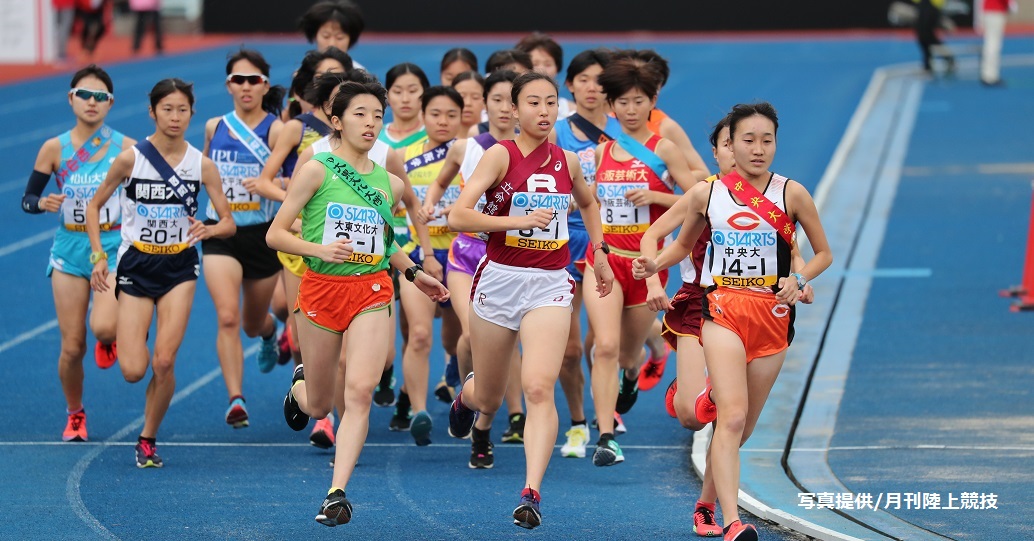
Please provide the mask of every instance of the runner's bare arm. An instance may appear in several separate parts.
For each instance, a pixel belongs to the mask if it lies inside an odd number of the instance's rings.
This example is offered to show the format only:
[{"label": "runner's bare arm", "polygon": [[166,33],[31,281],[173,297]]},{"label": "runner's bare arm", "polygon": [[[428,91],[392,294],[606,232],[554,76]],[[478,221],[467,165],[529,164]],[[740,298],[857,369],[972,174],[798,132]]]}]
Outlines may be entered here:
[{"label": "runner's bare arm", "polygon": [[429,186],[418,217],[424,223],[434,218],[434,209],[447,189],[455,179],[459,171],[462,159],[465,155],[467,143],[470,139],[458,140],[449,148],[442,167],[437,177]]},{"label": "runner's bare arm", "polygon": [[829,267],[833,260],[832,254],[817,209],[811,196],[803,185],[793,180],[787,182],[786,191],[787,209],[791,216],[803,228],[814,251],[814,256],[798,271],[806,280],[811,281]]},{"label": "runner's bare arm", "polygon": [[506,174],[509,164],[508,152],[501,144],[489,148],[479,162],[471,178],[466,180],[466,184],[448,217],[449,227],[455,232],[493,232],[520,229],[540,228],[547,226],[552,219],[552,213],[544,209],[539,209],[525,216],[514,217],[506,216],[492,216],[473,210],[480,196],[498,184]]},{"label": "runner's bare arm", "polygon": [[[121,151],[109,168],[105,179],[97,189],[87,206],[85,213],[86,229],[91,247],[91,252],[104,252],[100,237],[100,209],[112,196],[121,182],[131,174],[135,161],[134,151],[130,149]],[[95,263],[91,276],[91,286],[94,291],[103,292],[107,290],[108,264],[107,260],[100,260]]]},{"label": "runner's bare arm", "polygon": [[210,144],[221,117],[215,117],[206,121],[205,128],[205,137],[202,152],[203,156],[209,156],[210,150]]},{"label": "runner's bare arm", "polygon": [[657,244],[641,244],[641,256],[633,260],[633,276],[637,279],[644,279],[678,263],[690,254],[706,223],[704,215],[709,194],[709,186],[705,183],[697,183],[686,195],[689,199],[680,232],[675,241],[665,248],[658,257]]},{"label": "runner's bare arm", "polygon": [[[65,197],[62,193],[55,193],[45,196],[41,196],[53,173],[59,169],[61,148],[58,138],[53,138],[47,140],[41,147],[34,165],[33,172],[27,184],[22,203],[23,210],[30,213],[55,212],[59,209]],[[47,176],[46,184],[40,179],[35,180],[37,172]]]},{"label": "runner's bare arm", "polygon": [[281,207],[268,229],[266,237],[267,246],[276,250],[300,256],[317,257],[324,261],[341,263],[349,258],[352,252],[351,241],[344,237],[326,246],[301,239],[291,232],[291,226],[299,214],[321,185],[325,176],[325,168],[323,164],[311,160],[302,166],[298,167],[287,190],[287,194]]},{"label": "runner's bare arm", "polygon": [[191,239],[191,244],[210,238],[227,238],[233,236],[236,232],[236,225],[228,202],[222,188],[222,183],[218,168],[211,159],[204,157],[202,161],[202,184],[219,219],[217,223],[209,226],[193,217],[188,217],[191,224],[188,235]]},{"label": "runner's bare arm", "polygon": [[270,156],[258,177],[253,179],[245,179],[242,183],[248,190],[258,194],[264,198],[276,201],[283,201],[287,192],[274,180],[280,176],[284,163],[289,155],[296,147],[301,138],[303,127],[301,121],[291,120],[282,127],[272,148]]},{"label": "runner's bare arm", "polygon": [[[565,151],[569,169],[572,173],[572,197],[582,210],[583,221],[592,246],[600,245],[603,240],[602,221],[600,215],[599,206],[594,193],[585,181],[577,157],[573,152]],[[614,276],[607,257],[601,252],[595,253],[593,269],[597,276],[597,292],[601,298],[609,294],[613,285]]]},{"label": "runner's bare arm", "polygon": [[697,180],[705,180],[710,174],[705,162],[695,149],[686,133],[679,124],[669,117],[664,119],[661,123],[660,130],[660,135],[664,138],[669,140],[673,143],[680,149],[684,156],[689,168]]}]

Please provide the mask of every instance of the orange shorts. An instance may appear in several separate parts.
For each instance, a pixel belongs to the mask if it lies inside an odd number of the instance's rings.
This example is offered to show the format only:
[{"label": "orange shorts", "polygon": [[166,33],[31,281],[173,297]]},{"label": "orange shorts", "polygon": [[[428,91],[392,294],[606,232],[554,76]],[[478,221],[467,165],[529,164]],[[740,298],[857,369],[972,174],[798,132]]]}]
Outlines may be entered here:
[{"label": "orange shorts", "polygon": [[699,339],[702,322],[702,300],[704,296],[705,289],[696,284],[684,284],[671,300],[673,310],[667,311],[662,319],[663,327],[661,335],[673,350],[677,350],[678,337],[690,337]]},{"label": "orange shorts", "polygon": [[[623,294],[623,307],[626,308],[646,305],[648,291],[646,280],[636,280],[632,274],[632,258],[611,252],[607,256],[608,262],[613,272],[616,284],[620,284]],[[595,262],[595,252],[587,252],[584,266],[593,267]],[[657,274],[663,287],[667,282],[668,270],[663,270]]]},{"label": "orange shorts", "polygon": [[390,309],[394,296],[392,279],[386,271],[366,275],[344,276],[323,275],[308,269],[303,274],[296,303],[295,312],[300,312],[313,324],[328,331],[341,334],[347,329],[354,318],[364,313],[385,309]]},{"label": "orange shorts", "polygon": [[786,349],[792,340],[794,333],[795,308],[786,304],[778,303],[773,294],[733,288],[709,288],[703,301],[702,310],[703,317],[736,333],[745,347],[747,363],[757,358],[773,355]]}]

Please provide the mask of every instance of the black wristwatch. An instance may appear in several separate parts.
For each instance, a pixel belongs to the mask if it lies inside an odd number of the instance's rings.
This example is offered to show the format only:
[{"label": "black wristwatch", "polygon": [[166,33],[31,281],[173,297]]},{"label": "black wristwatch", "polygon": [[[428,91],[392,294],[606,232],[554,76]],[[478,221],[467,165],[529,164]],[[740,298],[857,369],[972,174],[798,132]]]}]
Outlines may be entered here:
[{"label": "black wristwatch", "polygon": [[609,246],[604,240],[599,243],[593,245],[593,253],[597,250],[602,250],[604,254],[610,254],[610,250]]},{"label": "black wristwatch", "polygon": [[404,272],[406,279],[410,282],[414,282],[416,278],[417,272],[423,271],[423,266],[416,264],[411,267],[405,270]]}]

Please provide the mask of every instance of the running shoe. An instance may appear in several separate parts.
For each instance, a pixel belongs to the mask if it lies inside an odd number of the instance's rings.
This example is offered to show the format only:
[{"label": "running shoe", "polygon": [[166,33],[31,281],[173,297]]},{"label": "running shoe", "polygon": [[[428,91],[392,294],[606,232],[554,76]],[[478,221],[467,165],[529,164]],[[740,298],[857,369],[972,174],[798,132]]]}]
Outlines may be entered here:
[{"label": "running shoe", "polygon": [[117,361],[117,346],[115,342],[105,345],[98,341],[95,346],[95,361],[98,367],[102,369],[107,369],[112,367]]},{"label": "running shoe", "polygon": [[409,397],[407,393],[400,391],[395,406],[395,412],[389,423],[389,431],[409,431],[411,423],[412,415]]},{"label": "running shoe", "polygon": [[300,382],[304,382],[304,378],[303,365],[299,364],[295,368],[292,380],[292,386],[284,400],[284,413],[286,421],[289,427],[296,431],[301,431],[306,427],[310,417],[302,411],[293,393],[294,386]]},{"label": "running shoe", "polygon": [[636,401],[638,396],[638,379],[630,380],[625,377],[625,371],[621,370],[620,378],[621,382],[615,406],[616,413],[621,414],[627,413],[632,407]]},{"label": "running shoe", "polygon": [[321,505],[318,513],[315,518],[317,522],[330,527],[347,524],[350,520],[352,515],[352,507],[343,490],[339,489],[329,493]]},{"label": "running shoe", "polygon": [[[615,436],[624,434],[627,432],[627,428],[624,424],[620,414],[614,413],[614,432]],[[598,422],[597,419],[593,419],[591,426],[594,429],[599,430]]]},{"label": "running shoe", "polygon": [[584,458],[586,455],[586,447],[589,437],[589,429],[585,424],[572,426],[565,434],[568,439],[561,449],[562,456],[566,458]]},{"label": "running shoe", "polygon": [[750,524],[744,524],[738,520],[732,523],[723,529],[724,535],[724,541],[758,541],[758,533],[755,527]]},{"label": "running shoe", "polygon": [[278,358],[277,363],[281,365],[287,364],[292,358],[292,348],[293,342],[289,325],[285,325],[285,329],[281,334],[278,340]]},{"label": "running shoe", "polygon": [[665,408],[668,415],[674,418],[677,418],[677,413],[675,409],[674,402],[677,389],[677,378],[674,378],[667,388],[665,395]]},{"label": "running shoe", "polygon": [[444,377],[446,384],[454,389],[461,385],[461,380],[458,365],[458,359],[455,355],[450,355],[446,364],[444,375]]},{"label": "running shoe", "polygon": [[450,386],[449,386],[444,375],[443,374],[442,378],[436,386],[434,392],[435,397],[440,401],[446,403],[450,403],[454,400],[456,389]]},{"label": "running shoe", "polygon": [[[465,438],[470,434],[477,417],[477,412],[464,405],[462,401],[462,390],[452,402],[449,414],[449,427],[448,431],[450,436],[461,439]],[[464,380],[464,384],[472,379],[474,374],[470,373]]]},{"label": "running shoe", "polygon": [[148,468],[146,467],[160,468],[163,466],[163,462],[156,452],[156,444],[148,440],[143,439],[139,439],[135,448],[137,468]]},{"label": "running shoe", "polygon": [[264,337],[261,338],[261,343],[257,358],[259,369],[261,373],[268,373],[272,371],[278,363],[279,359],[278,343],[277,332],[277,322],[274,317],[274,327],[272,335],[268,338]]},{"label": "running shoe", "polygon": [[373,396],[373,402],[380,407],[390,407],[396,404],[396,399],[394,391],[395,380],[394,375],[394,367],[392,366],[383,372],[378,385],[375,389]]},{"label": "running shoe", "polygon": [[501,441],[504,443],[523,443],[523,434],[525,426],[526,418],[525,414],[521,413],[515,413],[509,416],[509,425],[507,430],[502,434]]},{"label": "running shoe", "polygon": [[326,418],[318,420],[315,424],[313,429],[310,435],[309,440],[312,445],[321,449],[329,449],[333,447],[335,443],[334,421],[332,415],[328,415]]},{"label": "running shoe", "polygon": [[410,432],[417,446],[426,446],[432,443],[430,436],[432,431],[432,421],[431,417],[427,411],[421,411],[413,415],[410,426]]},{"label": "running shoe", "polygon": [[541,525],[542,519],[540,509],[541,498],[538,492],[530,488],[526,488],[522,491],[519,504],[513,512],[514,524],[522,528],[531,529]]},{"label": "running shoe", "polygon": [[715,403],[712,400],[710,395],[712,388],[708,378],[705,388],[697,397],[695,401],[695,415],[700,424],[707,424],[716,420],[717,416],[717,411]]},{"label": "running shoe", "polygon": [[723,531],[721,527],[717,525],[714,516],[715,508],[713,504],[709,507],[698,502],[693,516],[694,520],[694,526],[693,530],[698,536],[707,537],[715,537],[723,535]]},{"label": "running shoe", "polygon": [[470,461],[468,465],[470,469],[491,469],[494,464],[493,445],[489,439],[488,431],[485,430],[484,439],[478,438],[472,438]]},{"label": "running shoe", "polygon": [[652,352],[643,366],[640,372],[638,382],[638,386],[641,390],[646,391],[650,390],[659,383],[663,375],[666,365],[667,360],[672,350],[669,345],[665,341],[663,354],[659,357],[652,357]]},{"label": "running shoe", "polygon": [[77,442],[83,442],[88,441],[88,437],[86,425],[86,416],[84,408],[77,412],[68,414],[66,426],[62,437],[63,441],[68,442],[74,441]]},{"label": "running shoe", "polygon": [[242,396],[235,396],[230,402],[229,406],[225,414],[226,423],[237,429],[249,426],[249,418],[244,399]]},{"label": "running shoe", "polygon": [[613,437],[606,438],[601,436],[593,456],[593,462],[595,466],[602,467],[615,465],[624,461],[623,454],[619,445]]}]

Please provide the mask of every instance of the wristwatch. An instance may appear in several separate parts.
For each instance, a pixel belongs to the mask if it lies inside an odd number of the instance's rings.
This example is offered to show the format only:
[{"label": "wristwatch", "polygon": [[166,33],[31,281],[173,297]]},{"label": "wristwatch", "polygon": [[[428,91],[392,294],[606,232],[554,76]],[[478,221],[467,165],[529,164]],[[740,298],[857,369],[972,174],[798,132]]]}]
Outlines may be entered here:
[{"label": "wristwatch", "polygon": [[102,260],[108,260],[108,255],[106,251],[94,251],[90,253],[89,260],[90,264],[94,265],[98,262]]},{"label": "wristwatch", "polygon": [[808,284],[808,280],[804,278],[802,274],[798,273],[791,273],[789,276],[795,277],[799,290],[803,290],[803,288]]},{"label": "wristwatch", "polygon": [[609,246],[605,241],[601,241],[601,242],[597,244],[593,244],[593,253],[597,250],[602,250],[604,254],[609,254],[610,250]]},{"label": "wristwatch", "polygon": [[406,279],[410,282],[414,282],[416,278],[417,272],[423,271],[423,266],[416,264],[411,267],[406,269],[404,272]]}]

